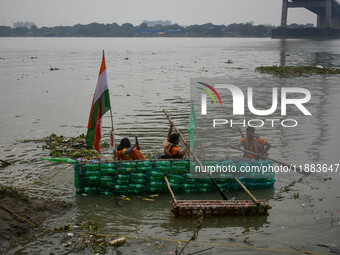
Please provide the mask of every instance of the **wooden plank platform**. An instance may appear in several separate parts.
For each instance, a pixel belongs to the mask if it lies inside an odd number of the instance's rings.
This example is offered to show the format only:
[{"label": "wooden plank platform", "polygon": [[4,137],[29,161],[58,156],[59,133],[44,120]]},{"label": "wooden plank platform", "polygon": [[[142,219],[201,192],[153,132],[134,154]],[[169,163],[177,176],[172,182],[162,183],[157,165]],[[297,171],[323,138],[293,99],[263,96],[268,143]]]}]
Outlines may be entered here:
[{"label": "wooden plank platform", "polygon": [[228,200],[176,200],[172,202],[172,212],[175,217],[184,216],[196,216],[201,210],[204,215],[209,216],[239,215],[260,214],[267,214],[267,210],[271,208],[270,204],[265,200],[258,200],[259,204],[257,205],[253,201],[247,200],[234,200],[236,201]]}]

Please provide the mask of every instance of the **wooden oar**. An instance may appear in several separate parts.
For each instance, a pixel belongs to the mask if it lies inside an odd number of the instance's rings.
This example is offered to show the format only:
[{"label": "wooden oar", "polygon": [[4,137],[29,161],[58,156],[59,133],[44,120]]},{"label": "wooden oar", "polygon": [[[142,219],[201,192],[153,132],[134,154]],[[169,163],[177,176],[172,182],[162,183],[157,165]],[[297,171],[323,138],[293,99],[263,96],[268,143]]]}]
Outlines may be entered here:
[{"label": "wooden oar", "polygon": [[256,205],[260,205],[260,203],[245,186],[237,177],[233,176],[234,178],[240,185],[244,190],[250,197]]},{"label": "wooden oar", "polygon": [[[278,163],[284,166],[286,166],[290,168],[294,165],[290,164],[274,159],[267,156],[263,156],[263,155],[240,148],[235,146],[231,146],[231,148],[242,151],[246,153],[248,153],[257,156],[261,158],[268,159]],[[297,167],[294,167],[294,171],[307,175],[311,173],[308,172],[305,172],[305,171]]]},{"label": "wooden oar", "polygon": [[139,144],[138,139],[139,138],[135,137],[135,141],[136,149],[140,151],[140,147]]},{"label": "wooden oar", "polygon": [[238,126],[238,130],[239,132],[242,137],[243,139],[244,137],[244,136],[240,128]]},{"label": "wooden oar", "polygon": [[[226,196],[219,187],[218,185],[212,176],[208,173],[206,173],[210,178],[216,188],[224,200],[228,200],[228,198]],[[189,146],[189,150],[191,154],[194,158],[201,168],[201,169],[205,169],[204,168],[202,164],[191,149]],[[187,146],[187,142],[186,141],[179,130],[177,128],[174,124],[173,126],[174,128],[179,135],[185,145],[186,146]],[[165,109],[163,109],[163,111],[167,117],[169,121],[173,123],[173,122]]]},{"label": "wooden oar", "polygon": [[172,190],[169,182],[166,175],[165,174],[164,178],[168,187],[170,193],[172,197],[175,204],[177,204],[177,200]]}]

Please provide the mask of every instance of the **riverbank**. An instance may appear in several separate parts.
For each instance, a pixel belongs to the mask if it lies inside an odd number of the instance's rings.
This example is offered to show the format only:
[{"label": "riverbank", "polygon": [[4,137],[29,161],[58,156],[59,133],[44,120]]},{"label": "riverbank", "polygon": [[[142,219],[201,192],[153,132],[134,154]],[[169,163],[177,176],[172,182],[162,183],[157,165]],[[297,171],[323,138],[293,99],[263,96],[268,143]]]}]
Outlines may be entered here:
[{"label": "riverbank", "polygon": [[15,213],[23,217],[33,223],[39,225],[50,216],[56,214],[60,213],[70,208],[70,204],[65,202],[33,198],[29,197],[22,192],[12,188],[8,188],[1,185],[0,188],[0,223],[1,227],[0,232],[0,254],[4,253],[8,248],[11,242],[18,237],[26,234],[34,228],[31,224],[21,219],[8,210],[9,209]]}]

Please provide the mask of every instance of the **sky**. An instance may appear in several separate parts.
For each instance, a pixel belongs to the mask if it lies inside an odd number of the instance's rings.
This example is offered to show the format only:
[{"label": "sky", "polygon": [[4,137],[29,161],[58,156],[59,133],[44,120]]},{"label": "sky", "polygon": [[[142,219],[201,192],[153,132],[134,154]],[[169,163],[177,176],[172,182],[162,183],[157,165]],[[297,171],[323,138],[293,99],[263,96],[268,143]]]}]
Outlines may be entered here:
[{"label": "sky", "polygon": [[[222,24],[227,25],[233,23],[242,23],[253,21],[254,25],[265,24],[280,25],[281,15],[282,0],[96,0],[0,0],[0,25],[10,26],[17,21],[26,21],[35,23],[38,27],[47,26],[47,27],[58,26],[72,26],[76,24],[88,24],[94,22],[108,24],[117,23],[120,25],[126,23],[137,25],[141,24],[143,20],[170,20],[172,24],[176,23],[182,26],[198,24],[212,23],[218,25]],[[303,24],[316,22],[316,15],[302,8],[288,9],[288,24],[293,23]]]}]

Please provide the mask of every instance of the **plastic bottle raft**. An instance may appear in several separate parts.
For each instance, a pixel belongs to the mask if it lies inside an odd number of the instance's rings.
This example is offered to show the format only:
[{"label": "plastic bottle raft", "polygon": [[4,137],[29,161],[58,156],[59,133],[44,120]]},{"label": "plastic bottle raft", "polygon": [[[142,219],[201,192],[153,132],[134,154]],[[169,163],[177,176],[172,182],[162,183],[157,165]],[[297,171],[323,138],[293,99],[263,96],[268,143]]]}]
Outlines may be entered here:
[{"label": "plastic bottle raft", "polygon": [[[193,174],[190,171],[190,164],[194,164],[194,162],[190,163],[190,160],[155,160],[133,161],[115,161],[105,158],[100,158],[96,159],[77,159],[74,168],[74,182],[77,194],[103,194],[110,195],[151,194],[169,192],[164,177],[165,173],[174,192],[183,193],[209,192],[216,191],[216,189],[208,176],[200,174],[206,178],[193,178]],[[266,173],[265,175],[258,173],[250,173],[245,177],[238,177],[243,184],[249,189],[260,189],[273,187],[275,180],[274,173]],[[229,160],[209,161],[201,161],[204,166],[214,165],[225,166],[229,165],[238,169],[242,166],[249,166],[256,165],[260,167],[263,165],[271,165],[273,161],[263,160],[258,161],[242,159],[235,160],[227,159]],[[222,173],[219,177],[215,179],[222,191],[242,190],[241,186],[235,181],[232,174],[226,174]]]}]

